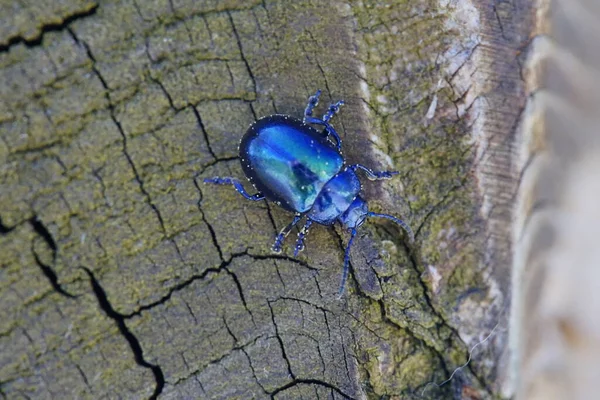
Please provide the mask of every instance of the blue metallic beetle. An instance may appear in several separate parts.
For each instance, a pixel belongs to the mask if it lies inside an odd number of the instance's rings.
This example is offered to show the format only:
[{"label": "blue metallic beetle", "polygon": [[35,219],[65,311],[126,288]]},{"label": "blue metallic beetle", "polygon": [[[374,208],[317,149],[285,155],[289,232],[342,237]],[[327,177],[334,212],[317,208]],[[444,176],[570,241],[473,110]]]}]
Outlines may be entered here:
[{"label": "blue metallic beetle", "polygon": [[[292,229],[306,216],[306,222],[298,235],[294,256],[304,248],[304,240],[313,222],[330,226],[337,220],[350,231],[351,236],[345,251],[344,264],[339,293],[343,293],[348,274],[350,249],[358,228],[369,217],[387,218],[397,223],[408,233],[410,240],[414,241],[414,236],[409,226],[401,220],[391,215],[370,212],[365,200],[359,196],[362,186],[356,172],[361,169],[370,180],[388,179],[399,172],[389,171],[376,172],[360,164],[346,166],[341,151],[341,139],[329,122],[344,103],[340,101],[331,105],[322,119],[312,117],[313,109],[317,106],[321,92],[319,89],[309,100],[302,121],[286,115],[273,115],[262,118],[251,125],[241,140],[239,154],[243,171],[258,193],[249,195],[237,179],[229,177],[206,178],[203,182],[224,185],[233,185],[238,192],[248,200],[256,201],[267,199],[296,214],[293,221],[280,231],[275,240],[272,250],[280,253],[283,242]],[[322,132],[307,124],[319,125],[325,127]]]}]

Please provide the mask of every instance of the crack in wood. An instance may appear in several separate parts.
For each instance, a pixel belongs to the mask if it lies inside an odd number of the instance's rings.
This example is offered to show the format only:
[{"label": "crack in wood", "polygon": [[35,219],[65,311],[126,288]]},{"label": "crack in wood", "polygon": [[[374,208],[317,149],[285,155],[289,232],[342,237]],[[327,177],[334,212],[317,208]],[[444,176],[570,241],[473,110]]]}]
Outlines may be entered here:
[{"label": "crack in wood", "polygon": [[114,321],[118,328],[120,333],[128,343],[133,354],[136,363],[140,366],[151,370],[155,380],[155,388],[150,397],[151,400],[155,400],[162,392],[165,384],[165,380],[163,370],[159,365],[149,363],[144,357],[144,353],[141,344],[137,338],[126,325],[126,317],[115,310],[109,301],[106,293],[97,279],[91,270],[83,266],[79,268],[84,270],[89,277],[91,286],[100,307],[108,317]]}]

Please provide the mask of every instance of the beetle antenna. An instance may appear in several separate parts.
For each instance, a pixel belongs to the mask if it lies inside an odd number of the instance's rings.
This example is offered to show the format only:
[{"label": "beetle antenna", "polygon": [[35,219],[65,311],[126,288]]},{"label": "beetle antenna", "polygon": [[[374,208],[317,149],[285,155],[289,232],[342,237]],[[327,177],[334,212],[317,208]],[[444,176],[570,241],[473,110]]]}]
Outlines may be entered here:
[{"label": "beetle antenna", "polygon": [[398,218],[395,217],[387,214],[383,214],[372,212],[368,212],[366,217],[377,217],[389,219],[393,221],[402,227],[408,235],[411,243],[414,242],[414,234],[410,227],[403,221]]},{"label": "beetle antenna", "polygon": [[338,298],[341,298],[343,294],[347,279],[349,272],[349,267],[350,249],[354,238],[357,232],[356,229],[352,229],[350,238],[345,251],[344,262],[342,276],[340,285],[338,293]]}]

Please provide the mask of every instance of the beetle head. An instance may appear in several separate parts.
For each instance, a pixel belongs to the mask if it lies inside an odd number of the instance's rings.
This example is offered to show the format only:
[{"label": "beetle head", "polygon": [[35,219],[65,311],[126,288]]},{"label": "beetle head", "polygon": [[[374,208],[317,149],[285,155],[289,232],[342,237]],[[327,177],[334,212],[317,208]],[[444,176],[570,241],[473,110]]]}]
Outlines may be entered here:
[{"label": "beetle head", "polygon": [[356,229],[362,225],[365,221],[367,217],[369,212],[367,202],[359,196],[357,196],[345,212],[339,217],[339,221],[349,230]]}]

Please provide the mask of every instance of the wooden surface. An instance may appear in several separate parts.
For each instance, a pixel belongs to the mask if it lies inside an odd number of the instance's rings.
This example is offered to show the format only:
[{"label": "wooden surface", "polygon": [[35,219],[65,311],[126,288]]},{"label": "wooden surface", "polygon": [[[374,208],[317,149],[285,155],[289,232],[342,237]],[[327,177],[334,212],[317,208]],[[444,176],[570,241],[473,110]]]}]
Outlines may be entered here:
[{"label": "wooden surface", "polygon": [[[525,0],[351,2],[289,1],[13,1],[1,0],[0,13],[0,395],[9,398],[290,398],[394,398],[497,398],[506,395],[506,311],[510,301],[511,209],[520,172],[512,164],[514,132],[526,98],[520,65],[529,40],[532,12]],[[336,299],[347,235],[341,229],[313,228],[301,257],[294,258],[290,242],[281,256],[269,252],[276,232],[292,218],[273,204],[246,202],[230,188],[203,186],[202,178],[217,175],[243,176],[236,157],[238,140],[254,118],[277,112],[300,116],[308,98],[318,87],[323,90],[321,113],[330,101],[347,101],[336,121],[348,161],[401,172],[394,180],[364,184],[371,209],[400,216],[414,229],[418,240],[411,245],[395,225],[373,221],[362,228],[352,252],[352,272],[345,297]],[[438,388],[472,354],[472,362],[452,375],[452,380]]]},{"label": "wooden surface", "polygon": [[600,213],[598,208],[600,159],[599,108],[600,59],[596,50],[599,37],[600,7],[596,1],[590,0],[558,1],[539,1],[535,35],[525,67],[527,86],[532,90],[519,132],[519,161],[523,170],[517,201],[515,229],[514,298],[511,318],[514,382],[518,399],[575,400],[597,398],[597,383],[600,378],[600,327],[598,318],[600,299],[598,290],[600,253],[598,247]]}]

